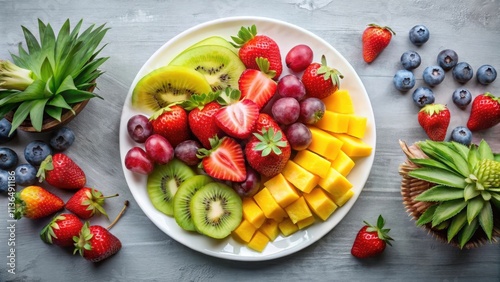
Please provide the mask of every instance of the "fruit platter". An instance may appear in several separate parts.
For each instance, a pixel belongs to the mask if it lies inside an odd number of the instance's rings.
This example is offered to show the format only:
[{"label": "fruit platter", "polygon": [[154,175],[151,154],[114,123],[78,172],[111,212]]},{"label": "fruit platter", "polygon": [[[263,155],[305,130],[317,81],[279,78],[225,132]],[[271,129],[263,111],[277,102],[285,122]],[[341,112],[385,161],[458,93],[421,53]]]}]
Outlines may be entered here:
[{"label": "fruit platter", "polygon": [[[283,22],[266,18],[250,17],[234,17],[216,20],[196,26],[174,37],[154,53],[138,72],[126,97],[121,117],[120,132],[120,150],[124,173],[131,192],[140,207],[152,222],[169,236],[187,247],[208,255],[231,260],[256,261],[278,258],[294,253],[312,244],[329,232],[340,222],[354,204],[368,177],[373,162],[376,139],[375,123],[370,101],[361,80],[347,60],[333,46],[335,42],[328,43],[317,36],[299,27]],[[322,220],[316,216],[306,227],[283,234],[287,232],[285,227],[269,242],[257,250],[251,247],[247,241],[237,235],[234,226],[230,235],[225,234],[219,237],[213,233],[200,231],[201,227],[196,224],[198,232],[185,230],[177,218],[170,216],[173,212],[154,203],[163,194],[152,196],[150,185],[154,185],[155,179],[163,177],[151,167],[143,168],[143,173],[137,173],[128,162],[140,160],[142,154],[137,152],[131,153],[132,149],[144,146],[135,140],[128,127],[134,116],[145,116],[152,120],[159,108],[164,106],[158,97],[151,99],[147,94],[139,93],[140,84],[153,87],[158,84],[154,79],[160,77],[175,77],[180,71],[170,67],[165,71],[165,66],[180,64],[191,61],[189,49],[201,49],[209,57],[219,51],[210,47],[219,44],[225,45],[224,50],[230,50],[231,56],[238,54],[236,47],[226,44],[245,31],[252,31],[252,27],[260,35],[266,35],[276,42],[280,51],[281,75],[276,75],[275,81],[289,74],[302,75],[305,67],[297,72],[292,71],[293,66],[287,66],[285,62],[287,53],[295,46],[302,44],[307,45],[313,52],[312,62],[325,62],[341,75],[338,91],[343,91],[343,96],[350,96],[352,115],[363,120],[362,138],[356,138],[366,149],[362,155],[352,157],[353,166],[344,179],[349,183],[349,196],[327,217]],[[210,180],[209,163],[203,160],[203,168],[193,167],[185,178],[208,182],[205,186],[219,186]],[[277,176],[266,177],[260,174],[262,184],[267,181],[266,186],[272,186],[272,181],[290,181],[297,172],[292,170],[288,179],[283,180],[281,167]],[[312,155],[312,151],[301,148],[302,153],[293,149],[291,161],[294,157],[298,163],[307,163],[310,159],[307,153]],[[204,153],[209,155],[215,153],[209,147],[218,141],[222,144],[229,139],[234,140],[239,139],[222,137],[220,141],[210,138]],[[175,157],[166,164],[176,170],[185,165]],[[266,188],[268,195],[250,196],[233,201],[241,206],[243,202],[261,197],[271,196]],[[229,66],[238,65],[230,60],[221,63],[228,68],[221,70],[229,72],[221,76],[234,76]],[[212,82],[211,89],[227,94],[226,99],[234,94],[226,89],[218,89]],[[225,39],[223,44],[212,42],[204,45],[203,41],[211,41],[215,37]],[[210,88],[198,85],[198,92],[210,92]],[[181,95],[173,96],[171,102],[187,99]],[[267,105],[259,105],[258,113],[265,113]],[[203,192],[211,189],[199,189],[190,201]],[[222,180],[230,178],[215,178],[217,183],[230,184]],[[331,175],[323,174],[323,181],[327,183]],[[294,190],[308,189],[308,193],[314,188],[295,187]],[[237,172],[225,169],[224,174],[237,174]],[[249,218],[240,215],[239,221],[245,222]],[[267,113],[270,117],[272,113],[268,105]],[[237,72],[239,78],[245,67]],[[190,77],[189,81],[196,81],[197,77]],[[323,160],[327,160],[328,153],[324,153]],[[316,143],[321,143],[323,139],[316,138]],[[316,129],[320,135],[326,131]],[[165,74],[154,75],[162,70]],[[330,123],[324,122],[324,126],[328,127]],[[213,236],[205,236],[200,233],[210,234]],[[241,183],[246,177],[237,180]],[[305,204],[304,197],[299,197]],[[168,81],[173,85],[177,82]],[[196,221],[194,213],[192,220]],[[156,91],[149,89],[149,93]],[[193,210],[191,202],[191,214]]]}]

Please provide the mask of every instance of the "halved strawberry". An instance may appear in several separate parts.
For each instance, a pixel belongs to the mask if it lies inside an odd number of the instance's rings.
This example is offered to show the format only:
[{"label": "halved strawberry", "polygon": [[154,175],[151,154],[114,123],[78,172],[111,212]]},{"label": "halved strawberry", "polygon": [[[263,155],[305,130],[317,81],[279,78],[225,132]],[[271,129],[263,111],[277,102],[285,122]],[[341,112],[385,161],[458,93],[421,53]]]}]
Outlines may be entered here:
[{"label": "halved strawberry", "polygon": [[210,150],[204,148],[198,149],[198,157],[202,158],[201,164],[206,173],[210,176],[218,179],[239,182],[246,180],[246,170],[244,157],[242,148],[235,139],[228,137],[224,137],[220,139],[216,136],[210,139],[211,146]]},{"label": "halved strawberry", "polygon": [[259,112],[259,108],[256,103],[248,99],[240,100],[241,92],[237,90],[226,88],[226,90],[220,94],[217,100],[223,107],[215,114],[215,122],[220,129],[230,136],[241,139],[245,139],[250,136],[257,120]]},{"label": "halved strawberry", "polygon": [[264,58],[260,57],[255,60],[260,70],[250,69],[246,69],[240,77],[238,82],[241,93],[241,97],[243,100],[248,99],[254,101],[261,110],[273,96],[275,94],[277,87],[277,83],[272,78],[275,76],[276,72],[272,70],[268,70],[270,65],[268,60]]}]

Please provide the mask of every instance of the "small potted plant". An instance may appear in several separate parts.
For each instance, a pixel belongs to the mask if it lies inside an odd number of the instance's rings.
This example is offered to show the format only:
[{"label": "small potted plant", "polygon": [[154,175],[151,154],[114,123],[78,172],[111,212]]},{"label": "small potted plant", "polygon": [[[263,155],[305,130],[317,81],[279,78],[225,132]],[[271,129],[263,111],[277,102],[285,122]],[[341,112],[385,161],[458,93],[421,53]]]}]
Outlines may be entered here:
[{"label": "small potted plant", "polygon": [[69,18],[64,23],[56,36],[50,24],[46,24],[38,19],[39,35],[39,41],[26,27],[22,26],[27,48],[26,50],[19,44],[18,55],[11,54],[12,62],[8,60],[0,60],[0,117],[5,116],[12,124],[11,134],[17,128],[27,131],[41,132],[50,130],[68,122],[82,110],[91,98],[99,96],[93,92],[96,80],[103,72],[98,69],[109,57],[97,57],[103,47],[98,48],[108,29],[103,25],[96,27],[92,25],[80,33],[82,20],[71,30]]}]

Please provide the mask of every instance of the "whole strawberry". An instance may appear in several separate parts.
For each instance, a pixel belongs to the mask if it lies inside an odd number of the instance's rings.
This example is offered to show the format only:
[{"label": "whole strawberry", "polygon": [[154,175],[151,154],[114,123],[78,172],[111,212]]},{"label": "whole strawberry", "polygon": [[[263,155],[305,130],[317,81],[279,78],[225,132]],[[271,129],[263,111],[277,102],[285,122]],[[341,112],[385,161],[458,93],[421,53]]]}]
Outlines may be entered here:
[{"label": "whole strawberry", "polygon": [[96,189],[85,187],[76,192],[66,203],[65,208],[75,214],[82,219],[88,219],[95,215],[101,214],[107,217],[108,216],[103,206],[106,198],[115,197],[119,195],[117,194],[109,196],[104,196],[101,192]]},{"label": "whole strawberry", "polygon": [[73,237],[78,235],[80,231],[83,226],[83,224],[77,216],[73,214],[67,213],[61,213],[53,218],[40,232],[40,237],[45,243],[57,245],[63,247],[73,246],[74,242]]},{"label": "whole strawberry", "polygon": [[365,62],[369,63],[373,62],[376,58],[389,44],[391,40],[393,33],[395,36],[395,32],[390,28],[386,26],[382,27],[375,24],[369,24],[362,34],[362,48],[363,58]]},{"label": "whole strawberry", "polygon": [[183,107],[189,112],[188,117],[188,121],[190,129],[193,134],[202,144],[206,148],[210,148],[210,143],[209,139],[217,136],[220,138],[224,136],[224,132],[219,128],[215,122],[215,115],[222,106],[214,100],[218,97],[218,93],[211,93],[209,94],[195,94],[191,96],[191,98],[183,103]]},{"label": "whole strawberry", "polygon": [[281,129],[270,126],[265,129],[264,127],[260,133],[254,133],[252,137],[249,139],[245,149],[246,160],[250,166],[262,175],[269,177],[274,176],[281,172],[289,159],[291,154],[291,147]]},{"label": "whole strawberry", "polygon": [[83,188],[86,182],[86,177],[84,171],[69,157],[63,153],[56,153],[56,154],[48,156],[41,164],[36,176],[42,181],[44,180],[51,185],[57,188],[72,190]]},{"label": "whole strawberry", "polygon": [[81,229],[78,235],[74,237],[75,247],[74,253],[78,252],[86,259],[92,262],[99,262],[117,253],[122,247],[121,241],[104,227],[97,225],[90,226],[89,222],[86,222]]},{"label": "whole strawberry", "polygon": [[186,111],[179,105],[174,104],[161,109],[154,113],[150,119],[152,124],[154,133],[160,134],[167,139],[174,148],[180,143],[190,138],[190,131],[188,123],[188,116]]},{"label": "whole strawberry", "polygon": [[447,131],[450,121],[450,113],[448,109],[445,105],[439,104],[428,104],[421,109],[418,114],[418,121],[421,126],[424,130],[430,139],[434,141],[442,141],[445,139]]},{"label": "whole strawberry", "polygon": [[282,63],[280,51],[278,44],[271,38],[265,35],[257,35],[257,29],[255,25],[250,26],[252,27],[241,27],[241,28],[237,36],[232,36],[234,43],[234,47],[239,48],[239,56],[241,60],[247,68],[259,70],[259,66],[257,64],[256,59],[260,57],[267,59],[270,65],[269,69],[276,72],[272,79],[278,79],[282,72]]},{"label": "whole strawberry", "polygon": [[474,100],[471,107],[471,112],[467,123],[467,127],[472,131],[477,131],[487,129],[492,127],[500,123],[500,97],[496,97],[487,91],[486,93],[478,95]]},{"label": "whole strawberry", "polygon": [[327,65],[326,57],[323,55],[321,59],[321,63],[313,63],[308,66],[304,72],[301,79],[303,83],[306,90],[306,95],[320,99],[326,98],[332,94],[339,89],[340,85],[340,80],[344,77],[337,69],[331,68]]},{"label": "whole strawberry", "polygon": [[376,227],[371,225],[365,221],[364,222],[365,226],[362,227],[357,234],[352,247],[351,252],[352,255],[358,258],[366,258],[378,255],[384,251],[387,245],[391,245],[390,241],[393,240],[388,234],[391,229],[384,229],[385,221],[381,215],[378,218]]},{"label": "whole strawberry", "polygon": [[15,207],[14,218],[19,219],[23,217],[34,219],[42,218],[51,215],[60,210],[64,207],[64,203],[62,199],[39,186],[29,186],[16,193],[15,198]]}]

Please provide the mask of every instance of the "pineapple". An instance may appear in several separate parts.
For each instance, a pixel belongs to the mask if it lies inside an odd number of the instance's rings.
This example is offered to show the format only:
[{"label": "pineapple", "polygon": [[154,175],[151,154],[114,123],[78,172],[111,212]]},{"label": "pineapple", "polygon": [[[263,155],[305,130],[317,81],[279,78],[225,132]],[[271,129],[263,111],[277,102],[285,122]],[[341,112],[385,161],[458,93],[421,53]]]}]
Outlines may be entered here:
[{"label": "pineapple", "polygon": [[431,187],[416,197],[414,201],[427,203],[428,207],[418,220],[417,225],[428,225],[433,228],[445,230],[448,242],[455,241],[462,249],[475,234],[482,231],[486,236],[488,240],[492,239],[495,217],[500,210],[500,162],[494,159],[494,155],[489,145],[484,140],[478,145],[465,146],[455,142],[446,142],[424,141],[415,144],[425,155],[409,159],[419,167],[408,172],[408,176],[431,183]]}]

